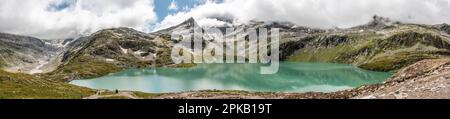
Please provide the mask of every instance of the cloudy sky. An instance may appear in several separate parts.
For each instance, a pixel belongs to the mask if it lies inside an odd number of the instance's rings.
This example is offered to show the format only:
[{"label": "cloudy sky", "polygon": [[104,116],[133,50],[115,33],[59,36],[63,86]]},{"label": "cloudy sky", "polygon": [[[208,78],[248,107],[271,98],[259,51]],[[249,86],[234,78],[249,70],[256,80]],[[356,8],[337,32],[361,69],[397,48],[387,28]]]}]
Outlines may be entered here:
[{"label": "cloudy sky", "polygon": [[122,27],[130,27],[143,32],[150,32],[177,24],[193,16],[198,21],[200,25],[206,26],[225,25],[226,23],[218,20],[215,18],[226,18],[237,23],[245,23],[251,20],[288,21],[292,22],[298,25],[322,28],[340,27],[344,28],[366,23],[375,14],[404,22],[428,24],[450,23],[450,2],[447,0],[0,0],[0,32],[34,36],[47,39],[76,37],[82,35],[88,35],[103,28]]}]

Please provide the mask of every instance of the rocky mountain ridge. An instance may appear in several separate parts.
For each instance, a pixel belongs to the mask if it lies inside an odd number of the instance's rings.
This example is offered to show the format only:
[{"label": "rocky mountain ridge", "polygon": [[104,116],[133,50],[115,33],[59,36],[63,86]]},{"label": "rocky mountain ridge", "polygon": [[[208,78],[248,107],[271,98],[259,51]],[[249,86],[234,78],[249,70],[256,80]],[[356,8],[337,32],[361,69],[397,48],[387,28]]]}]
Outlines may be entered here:
[{"label": "rocky mountain ridge", "polygon": [[[234,29],[268,28],[280,28],[281,42],[281,60],[294,61],[319,62],[328,62],[354,64],[365,69],[381,71],[390,71],[398,69],[424,59],[429,59],[442,58],[450,56],[450,37],[448,33],[448,24],[434,25],[407,24],[394,21],[382,17],[374,16],[372,21],[367,24],[354,27],[347,29],[319,29],[297,26],[288,22],[269,22],[253,21],[248,24],[233,26]],[[75,39],[67,39],[61,40],[51,43],[47,40],[42,40],[35,38],[4,34],[0,44],[0,50],[4,50],[0,64],[3,69],[11,69],[12,66],[19,66],[11,61],[20,61],[28,67],[22,68],[20,72],[31,73],[45,73],[50,72],[54,74],[62,73],[66,74],[68,72],[73,75],[68,78],[91,76],[95,76],[126,68],[161,66],[169,66],[173,64],[170,58],[170,50],[177,41],[173,41],[170,37],[171,33],[176,32],[185,32],[192,33],[194,28],[198,25],[194,19],[190,18],[182,23],[153,33],[145,33],[127,28],[114,28],[101,30],[91,35]],[[22,50],[13,46],[20,46],[11,41],[20,41],[22,39],[27,39],[37,45],[31,45],[30,49]],[[89,64],[102,65],[98,68],[105,68],[105,66],[114,70],[104,72],[99,74],[90,72],[97,70]],[[29,67],[33,67],[42,70],[39,72],[34,72],[30,70],[22,70]],[[223,30],[230,27],[228,26],[217,27]],[[79,63],[86,64],[85,68],[81,67]],[[237,30],[234,34],[247,31],[241,31]],[[204,44],[211,43],[205,40]],[[28,46],[25,42],[22,46]],[[11,36],[17,37],[16,40]]]}]

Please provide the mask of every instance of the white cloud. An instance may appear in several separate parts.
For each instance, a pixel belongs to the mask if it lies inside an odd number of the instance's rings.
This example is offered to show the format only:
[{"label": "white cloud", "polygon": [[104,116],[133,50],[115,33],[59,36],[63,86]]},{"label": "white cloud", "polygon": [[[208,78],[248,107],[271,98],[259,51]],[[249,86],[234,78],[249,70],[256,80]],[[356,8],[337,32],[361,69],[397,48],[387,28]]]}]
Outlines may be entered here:
[{"label": "white cloud", "polygon": [[170,26],[181,22],[190,17],[194,17],[200,24],[223,24],[223,22],[210,19],[217,17],[228,17],[238,23],[244,23],[253,20],[289,21],[304,26],[326,28],[330,28],[335,26],[342,27],[349,27],[362,24],[367,23],[371,18],[375,14],[404,22],[428,24],[450,23],[450,4],[448,0],[226,0],[222,3],[218,3],[209,1],[186,12],[180,12],[166,17],[157,27],[157,29],[166,28]]},{"label": "white cloud", "polygon": [[172,1],[168,8],[170,10],[174,10],[174,11],[178,10],[178,8],[177,3],[173,0]]},{"label": "white cloud", "polygon": [[[450,23],[450,1],[446,0],[226,0],[222,3],[213,2],[213,0],[197,0],[204,4],[194,6],[188,10],[185,10],[174,1],[172,8],[176,8],[181,11],[177,13],[168,15],[157,26],[148,26],[157,22],[157,16],[153,9],[154,7],[153,0],[42,0],[0,0],[0,32],[12,33],[33,36],[43,38],[65,38],[88,34],[104,28],[117,27],[131,27],[141,31],[149,31],[149,27],[159,29],[168,27],[182,22],[190,17],[194,17],[198,21],[200,25],[207,26],[223,25],[228,23],[210,18],[228,18],[237,23],[245,23],[252,20],[290,21],[299,25],[305,26],[325,28],[330,28],[334,26],[343,27],[348,27],[366,23],[370,20],[372,15],[386,16],[392,19],[407,22],[429,24]],[[49,7],[53,5],[57,6],[68,1],[73,1],[66,4],[70,5],[65,9],[59,11],[57,7]]]},{"label": "white cloud", "polygon": [[[152,0],[72,0],[72,2],[69,0],[0,0],[0,32],[14,33],[16,34],[29,35],[41,38],[62,38],[75,37],[79,35],[86,35],[104,28],[119,27],[131,27],[143,31],[148,31],[148,25],[156,22],[157,18],[156,14],[153,10],[154,6]],[[54,6],[59,6],[66,9],[58,8]],[[68,4],[64,6],[64,1]]]}]

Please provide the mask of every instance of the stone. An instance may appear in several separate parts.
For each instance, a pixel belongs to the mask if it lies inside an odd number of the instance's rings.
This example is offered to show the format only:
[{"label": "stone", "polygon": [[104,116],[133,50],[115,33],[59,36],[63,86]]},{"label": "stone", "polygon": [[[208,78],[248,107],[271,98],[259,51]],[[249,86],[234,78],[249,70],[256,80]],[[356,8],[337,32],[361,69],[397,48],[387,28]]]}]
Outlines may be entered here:
[{"label": "stone", "polygon": [[359,99],[376,99],[377,97],[373,95],[370,95],[362,97]]}]

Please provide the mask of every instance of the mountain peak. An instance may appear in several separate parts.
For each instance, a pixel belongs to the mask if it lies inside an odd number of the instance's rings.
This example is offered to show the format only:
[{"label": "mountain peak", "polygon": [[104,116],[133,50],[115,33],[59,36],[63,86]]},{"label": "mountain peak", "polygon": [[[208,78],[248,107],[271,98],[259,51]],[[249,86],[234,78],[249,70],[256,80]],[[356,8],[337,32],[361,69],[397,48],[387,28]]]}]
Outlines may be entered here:
[{"label": "mountain peak", "polygon": [[198,25],[196,21],[193,17],[190,17],[190,18],[186,20],[178,25],[177,26],[183,25],[187,25],[192,26]]},{"label": "mountain peak", "polygon": [[373,27],[385,26],[389,25],[393,23],[390,19],[386,17],[383,17],[375,15],[372,17],[372,21],[371,21],[366,25]]},{"label": "mountain peak", "polygon": [[369,22],[367,24],[355,27],[352,28],[361,29],[382,29],[387,27],[390,26],[397,24],[401,24],[399,23],[401,22],[392,20],[389,18],[376,15],[374,15],[373,17],[372,15],[372,20]]},{"label": "mountain peak", "polygon": [[190,17],[190,18],[179,24],[168,28],[157,31],[156,33],[165,34],[169,34],[175,31],[179,31],[191,29],[194,30],[192,29],[196,26],[198,26],[198,24],[193,17]]},{"label": "mountain peak", "polygon": [[186,21],[182,23],[184,23],[189,22],[187,23],[195,22],[195,19],[192,17],[188,18],[190,19],[184,20]]},{"label": "mountain peak", "polygon": [[444,23],[442,24],[434,25],[436,28],[442,31],[448,33],[446,34],[450,34],[450,25],[446,24],[448,23]]}]

